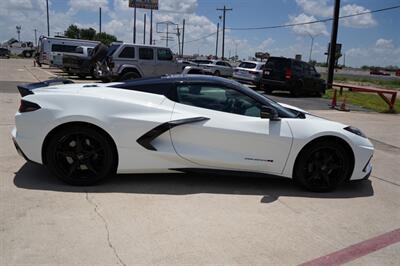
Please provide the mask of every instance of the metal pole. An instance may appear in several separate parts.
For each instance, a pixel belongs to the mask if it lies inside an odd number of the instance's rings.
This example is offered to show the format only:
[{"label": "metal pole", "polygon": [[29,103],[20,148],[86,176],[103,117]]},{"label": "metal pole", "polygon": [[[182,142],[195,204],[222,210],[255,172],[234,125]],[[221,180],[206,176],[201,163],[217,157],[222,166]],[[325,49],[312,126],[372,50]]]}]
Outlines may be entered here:
[{"label": "metal pole", "polygon": [[144,25],[143,40],[143,44],[146,44],[145,40],[146,42],[146,13],[144,13]]},{"label": "metal pole", "polygon": [[134,7],[134,20],[133,35],[133,43],[136,43],[136,7]]},{"label": "metal pole", "polygon": [[168,28],[169,24],[167,22],[167,26],[166,39],[166,47],[168,47],[168,43],[169,33],[169,26]]},{"label": "metal pole", "polygon": [[223,11],[223,31],[222,48],[222,59],[224,59],[225,45],[225,31],[226,11],[231,11],[232,9],[225,8],[227,7],[224,5],[223,9],[216,9],[222,11]]},{"label": "metal pole", "polygon": [[37,29],[34,29],[34,34],[35,42],[35,46],[37,46]]},{"label": "metal pole", "polygon": [[185,19],[183,19],[183,23],[182,36],[182,45],[181,52],[183,58],[184,51],[183,53],[184,49],[184,44],[185,30]]},{"label": "metal pole", "polygon": [[102,22],[102,10],[100,6],[99,9],[99,33],[103,32],[102,31],[102,27],[101,29],[102,24],[101,26]]},{"label": "metal pole", "polygon": [[312,54],[313,46],[314,38],[311,34],[310,36],[311,40],[311,44],[309,58],[309,62],[311,62]]},{"label": "metal pole", "polygon": [[223,14],[223,33],[222,48],[222,60],[224,60],[225,40],[225,21],[226,9],[224,5]]},{"label": "metal pole", "polygon": [[151,9],[150,14],[150,42],[149,40],[150,46],[153,42],[153,9]]},{"label": "metal pole", "polygon": [[46,0],[47,17],[47,27],[48,37],[50,37],[50,32],[49,17],[49,13],[48,0]]},{"label": "metal pole", "polygon": [[340,0],[335,0],[334,12],[333,16],[332,29],[330,47],[329,54],[328,75],[327,82],[327,86],[328,88],[332,88],[332,86],[333,80],[336,55],[336,47],[338,28],[339,17],[340,7]]},{"label": "metal pole", "polygon": [[178,44],[178,54],[181,55],[181,49],[180,36],[180,32],[179,25],[175,25],[177,26],[177,30]]},{"label": "metal pole", "polygon": [[218,58],[218,49],[219,33],[219,21],[217,24],[217,30],[216,41],[215,56],[217,60]]}]

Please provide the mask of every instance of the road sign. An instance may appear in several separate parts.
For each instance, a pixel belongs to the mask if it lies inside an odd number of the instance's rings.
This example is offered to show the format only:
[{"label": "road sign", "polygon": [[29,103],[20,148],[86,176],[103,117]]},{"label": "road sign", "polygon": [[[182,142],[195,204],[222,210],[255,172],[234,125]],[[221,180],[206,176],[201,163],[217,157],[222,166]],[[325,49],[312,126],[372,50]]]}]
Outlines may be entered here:
[{"label": "road sign", "polygon": [[158,10],[158,0],[129,0],[129,7],[135,8],[152,9]]}]

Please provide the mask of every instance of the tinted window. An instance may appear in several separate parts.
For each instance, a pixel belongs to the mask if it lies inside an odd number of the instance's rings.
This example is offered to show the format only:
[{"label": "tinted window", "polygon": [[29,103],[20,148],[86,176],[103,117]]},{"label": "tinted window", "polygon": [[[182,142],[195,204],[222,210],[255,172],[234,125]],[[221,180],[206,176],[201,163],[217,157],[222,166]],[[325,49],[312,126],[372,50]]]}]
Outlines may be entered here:
[{"label": "tinted window", "polygon": [[308,63],[303,63],[303,66],[304,74],[308,75],[312,74],[309,72],[311,72],[310,65],[306,64]]},{"label": "tinted window", "polygon": [[88,55],[91,55],[93,50],[93,48],[88,48],[87,51]]},{"label": "tinted window", "polygon": [[290,66],[290,62],[288,59],[282,58],[269,58],[266,64],[266,68],[270,68],[279,70],[283,70],[288,67]]},{"label": "tinted window", "polygon": [[139,48],[139,59],[146,60],[153,60],[154,58],[153,48]]},{"label": "tinted window", "polygon": [[121,52],[119,55],[120,58],[135,58],[135,47],[125,47]]},{"label": "tinted window", "polygon": [[182,85],[177,87],[177,93],[178,101],[183,104],[218,111],[255,117],[260,117],[260,105],[257,101],[242,93],[233,89],[217,85],[209,85],[193,84],[191,85]]},{"label": "tinted window", "polygon": [[158,50],[157,48],[157,59],[160,60],[165,61],[169,61],[173,60],[173,56],[170,50],[168,49],[159,48]]},{"label": "tinted window", "polygon": [[201,64],[212,64],[212,61],[208,60],[193,60],[194,63]]},{"label": "tinted window", "polygon": [[224,66],[225,66],[224,62],[219,61],[215,63],[217,64],[215,65]]},{"label": "tinted window", "polygon": [[239,64],[239,67],[248,69],[252,69],[256,68],[256,64],[255,63],[247,62],[243,62]]},{"label": "tinted window", "polygon": [[294,70],[301,73],[303,70],[302,63],[299,61],[295,61],[297,60],[293,61],[293,65],[292,65]]},{"label": "tinted window", "polygon": [[232,66],[228,63],[226,62],[225,62],[224,61],[225,66],[230,67]]},{"label": "tinted window", "polygon": [[75,50],[77,47],[78,46],[67,45],[57,44],[53,44],[52,47],[52,52],[61,52],[76,53]]}]

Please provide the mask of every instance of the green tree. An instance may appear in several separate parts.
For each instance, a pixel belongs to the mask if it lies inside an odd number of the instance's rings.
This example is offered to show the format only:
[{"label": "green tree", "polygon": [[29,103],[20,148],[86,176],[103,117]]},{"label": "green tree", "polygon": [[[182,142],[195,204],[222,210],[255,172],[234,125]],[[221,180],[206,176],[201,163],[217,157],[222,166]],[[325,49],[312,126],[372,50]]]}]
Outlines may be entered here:
[{"label": "green tree", "polygon": [[100,33],[96,33],[96,30],[92,28],[80,28],[77,26],[73,24],[71,24],[64,33],[64,36],[68,38],[77,39],[94,40],[102,42],[104,44],[109,45],[113,42],[117,41],[117,39],[114,35],[108,34],[104,32]]},{"label": "green tree", "polygon": [[97,33],[94,39],[95,40],[99,41],[106,45],[110,45],[112,42],[116,42],[117,40],[117,39],[114,35],[108,34],[104,32],[100,33]]},{"label": "green tree", "polygon": [[79,39],[80,37],[80,30],[76,25],[72,24],[71,24],[64,33],[64,36],[68,38]]},{"label": "green tree", "polygon": [[96,35],[96,30],[95,30],[92,28],[84,28],[80,29],[80,38],[83,39],[90,40],[94,40]]}]

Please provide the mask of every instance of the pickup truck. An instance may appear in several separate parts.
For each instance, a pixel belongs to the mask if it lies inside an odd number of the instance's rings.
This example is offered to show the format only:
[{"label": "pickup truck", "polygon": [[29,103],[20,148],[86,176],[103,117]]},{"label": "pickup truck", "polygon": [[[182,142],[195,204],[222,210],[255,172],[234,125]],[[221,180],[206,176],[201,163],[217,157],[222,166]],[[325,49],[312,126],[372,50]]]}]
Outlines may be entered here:
[{"label": "pickup truck", "polygon": [[64,71],[71,75],[76,75],[81,78],[85,78],[86,76],[90,75],[94,78],[96,77],[94,69],[94,64],[91,59],[93,47],[79,46],[75,49],[75,53],[64,53],[62,57],[62,66]]}]

